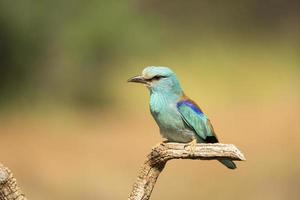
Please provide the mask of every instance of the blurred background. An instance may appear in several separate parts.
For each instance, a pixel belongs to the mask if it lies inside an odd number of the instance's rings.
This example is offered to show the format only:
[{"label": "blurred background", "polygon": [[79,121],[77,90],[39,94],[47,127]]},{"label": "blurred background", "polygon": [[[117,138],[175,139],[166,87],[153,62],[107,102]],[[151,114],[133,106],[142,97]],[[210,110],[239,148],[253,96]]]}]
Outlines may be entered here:
[{"label": "blurred background", "polygon": [[268,199],[299,199],[300,171],[300,144],[300,2],[291,0],[273,0],[265,1],[253,0],[225,1],[192,0],[188,1],[172,0],[133,0],[129,1],[99,0],[86,1],[80,0],[67,1],[63,0],[40,1],[30,0],[17,1],[0,0],[0,161],[14,172],[21,187],[30,200],[101,199],[114,200],[127,198],[140,167],[150,149],[161,140],[158,129],[149,112],[149,93],[143,86],[125,83],[129,77],[139,74],[145,66],[154,65],[169,66],[176,72],[186,93],[196,101],[210,118],[222,143],[232,143],[241,149],[247,158],[247,162],[238,162],[238,169],[232,172],[214,161],[170,161],[160,177],[153,192],[152,199]]}]

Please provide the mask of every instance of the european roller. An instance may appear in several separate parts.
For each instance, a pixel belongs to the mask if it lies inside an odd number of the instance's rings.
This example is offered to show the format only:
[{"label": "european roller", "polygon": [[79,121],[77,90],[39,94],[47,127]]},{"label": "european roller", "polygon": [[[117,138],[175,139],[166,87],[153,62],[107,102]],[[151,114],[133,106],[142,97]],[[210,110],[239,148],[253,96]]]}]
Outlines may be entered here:
[{"label": "european roller", "polygon": [[[197,104],[187,96],[185,95],[175,74],[171,69],[164,67],[149,66],[144,69],[141,75],[130,78],[128,82],[142,83],[150,90],[150,110],[152,115],[160,129],[160,133],[168,142],[188,143],[192,144],[199,143],[217,143],[218,141],[217,137],[210,121]],[[228,159],[219,159],[220,162],[230,169],[235,169],[236,167],[235,163]]]}]

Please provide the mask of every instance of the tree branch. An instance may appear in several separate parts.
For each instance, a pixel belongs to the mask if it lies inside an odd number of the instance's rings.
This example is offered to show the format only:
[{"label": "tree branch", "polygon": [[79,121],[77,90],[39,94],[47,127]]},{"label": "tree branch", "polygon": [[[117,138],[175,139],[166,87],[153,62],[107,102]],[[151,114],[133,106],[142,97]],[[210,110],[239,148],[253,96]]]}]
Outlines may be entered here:
[{"label": "tree branch", "polygon": [[[164,168],[168,160],[175,159],[186,159],[209,160],[223,158],[228,158],[232,160],[242,161],[246,160],[244,156],[234,145],[228,144],[222,144],[218,143],[210,144],[197,144],[193,147],[190,145],[179,143],[161,143],[161,144],[153,148],[142,167],[135,183],[134,183],[132,191],[128,199],[131,200],[148,200],[150,196],[155,184],[158,177]],[[25,196],[21,191],[16,182],[16,180],[9,169],[5,167],[0,163],[0,200],[28,200]]]},{"label": "tree branch", "polygon": [[16,180],[13,176],[12,172],[9,169],[5,167],[0,163],[0,200],[27,200],[27,199],[18,186]]},{"label": "tree branch", "polygon": [[246,160],[244,156],[234,145],[230,144],[219,144],[221,143],[208,144],[200,143],[202,144],[197,144],[193,147],[190,145],[179,143],[162,143],[157,146],[153,148],[151,152],[148,156],[142,167],[135,183],[134,183],[132,191],[127,200],[148,200],[155,185],[157,178],[164,168],[168,160],[175,159],[186,159],[205,160],[209,160],[223,158],[228,158],[232,160],[242,161]]}]

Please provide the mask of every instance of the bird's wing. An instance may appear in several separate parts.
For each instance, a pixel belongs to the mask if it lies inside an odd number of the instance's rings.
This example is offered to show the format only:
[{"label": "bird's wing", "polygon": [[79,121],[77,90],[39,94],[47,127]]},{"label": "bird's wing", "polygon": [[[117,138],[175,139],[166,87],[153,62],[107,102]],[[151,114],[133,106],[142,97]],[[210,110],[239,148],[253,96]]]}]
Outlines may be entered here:
[{"label": "bird's wing", "polygon": [[209,120],[197,105],[196,103],[186,97],[185,98],[177,103],[177,108],[182,118],[187,125],[189,127],[193,130],[194,130],[197,135],[203,140],[208,143],[214,143],[218,142],[218,141],[217,137]]}]

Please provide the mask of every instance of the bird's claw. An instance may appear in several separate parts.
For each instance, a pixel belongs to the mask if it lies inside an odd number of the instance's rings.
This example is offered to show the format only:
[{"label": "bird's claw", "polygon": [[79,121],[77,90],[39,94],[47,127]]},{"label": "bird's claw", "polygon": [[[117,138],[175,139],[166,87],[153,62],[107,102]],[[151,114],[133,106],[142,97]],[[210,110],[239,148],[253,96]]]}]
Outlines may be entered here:
[{"label": "bird's claw", "polygon": [[193,140],[185,145],[184,148],[187,148],[188,146],[188,149],[192,152],[190,153],[194,154],[196,147],[197,141],[198,140],[194,139]]}]

